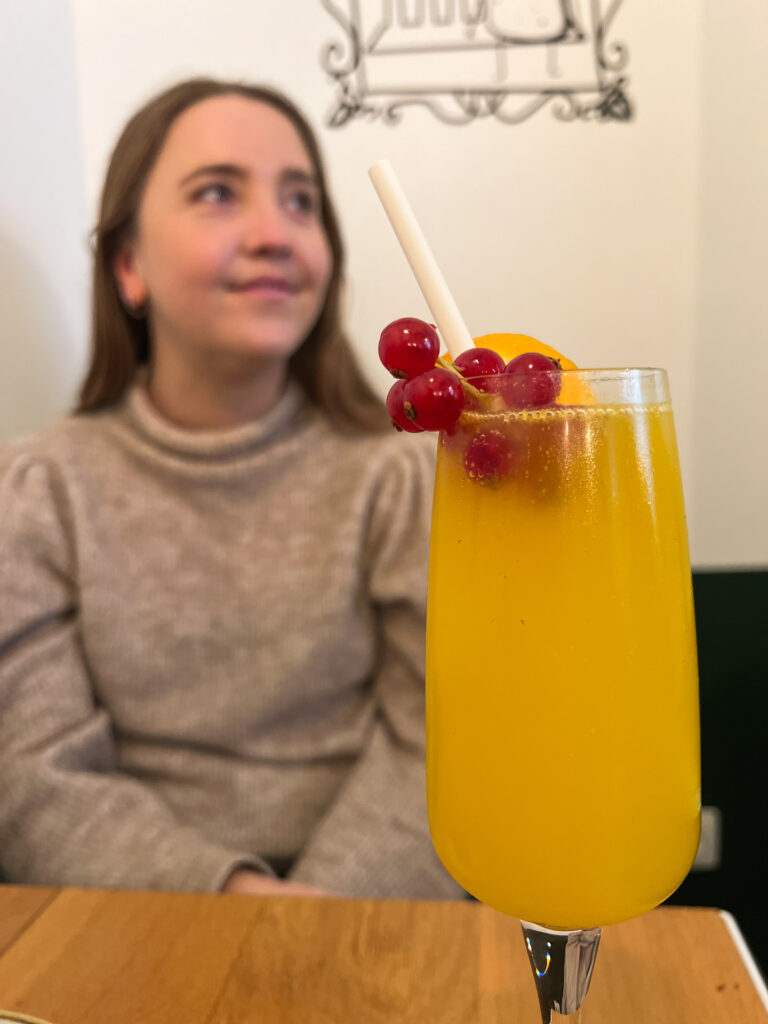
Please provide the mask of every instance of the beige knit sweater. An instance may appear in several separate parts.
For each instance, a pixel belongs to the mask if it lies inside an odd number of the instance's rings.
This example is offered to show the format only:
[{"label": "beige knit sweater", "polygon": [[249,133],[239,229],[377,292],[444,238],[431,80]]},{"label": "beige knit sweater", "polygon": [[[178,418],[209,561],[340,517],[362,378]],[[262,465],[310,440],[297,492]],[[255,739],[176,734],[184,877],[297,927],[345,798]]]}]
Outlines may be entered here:
[{"label": "beige knit sweater", "polygon": [[238,863],[269,871],[274,860],[293,859],[290,878],[355,896],[453,897],[462,893],[439,864],[429,839],[424,801],[423,652],[428,518],[431,499],[432,457],[428,440],[403,434],[374,438],[343,437],[292,387],[265,418],[246,427],[218,432],[189,432],[163,421],[138,385],[120,406],[102,413],[66,418],[45,431],[0,448],[0,871],[8,880],[43,884],[216,890]]}]

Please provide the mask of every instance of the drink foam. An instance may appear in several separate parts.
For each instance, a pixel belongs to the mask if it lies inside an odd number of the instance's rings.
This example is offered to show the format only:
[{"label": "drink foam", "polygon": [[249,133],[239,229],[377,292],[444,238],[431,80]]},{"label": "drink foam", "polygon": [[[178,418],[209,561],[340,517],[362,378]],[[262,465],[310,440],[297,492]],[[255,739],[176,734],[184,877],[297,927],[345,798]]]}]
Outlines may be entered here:
[{"label": "drink foam", "polygon": [[460,425],[505,424],[528,422],[547,422],[611,417],[625,415],[633,416],[658,414],[671,412],[671,402],[635,404],[626,403],[609,405],[575,406],[553,406],[537,409],[515,410],[502,410],[485,412],[464,410],[460,419]]}]

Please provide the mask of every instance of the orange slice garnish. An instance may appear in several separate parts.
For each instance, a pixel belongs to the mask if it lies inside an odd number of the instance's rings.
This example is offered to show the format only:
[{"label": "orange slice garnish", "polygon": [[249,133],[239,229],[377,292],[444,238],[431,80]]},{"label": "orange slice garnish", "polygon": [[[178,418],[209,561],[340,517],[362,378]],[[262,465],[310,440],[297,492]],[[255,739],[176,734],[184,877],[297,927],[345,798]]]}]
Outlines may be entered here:
[{"label": "orange slice garnish", "polygon": [[576,365],[552,347],[545,344],[530,336],[522,334],[494,333],[474,338],[475,347],[482,347],[491,349],[496,352],[507,362],[519,355],[528,352],[537,352],[559,361],[562,369],[577,369]]},{"label": "orange slice garnish", "polygon": [[[500,333],[493,333],[477,337],[474,341],[476,347],[489,348],[496,352],[507,362],[519,355],[528,352],[537,352],[559,361],[562,370],[578,369],[576,364],[550,346],[530,336],[522,334]],[[561,391],[556,402],[562,405],[594,405],[594,398],[589,387],[580,379],[565,375],[563,379]]]}]

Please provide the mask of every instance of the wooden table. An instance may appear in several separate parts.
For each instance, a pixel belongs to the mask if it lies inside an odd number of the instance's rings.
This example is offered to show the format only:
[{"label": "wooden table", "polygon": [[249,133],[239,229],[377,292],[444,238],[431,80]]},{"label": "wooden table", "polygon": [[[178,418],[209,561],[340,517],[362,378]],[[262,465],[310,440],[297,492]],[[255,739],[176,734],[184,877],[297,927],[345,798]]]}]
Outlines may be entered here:
[{"label": "wooden table", "polygon": [[[0,1007],[65,1024],[407,1024],[538,1024],[538,1008],[518,922],[472,902],[372,901],[41,888],[2,886],[0,890]],[[590,993],[583,1008],[583,1024],[744,1024],[768,1020],[768,1012],[724,918],[715,910],[666,908],[604,931]]]}]

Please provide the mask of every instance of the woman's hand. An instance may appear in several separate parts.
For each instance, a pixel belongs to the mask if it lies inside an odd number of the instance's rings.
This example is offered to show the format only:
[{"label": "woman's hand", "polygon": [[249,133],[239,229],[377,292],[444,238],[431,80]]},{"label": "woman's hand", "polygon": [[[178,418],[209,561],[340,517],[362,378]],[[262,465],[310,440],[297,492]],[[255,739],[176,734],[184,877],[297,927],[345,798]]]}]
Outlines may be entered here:
[{"label": "woman's hand", "polygon": [[328,897],[338,895],[329,891],[298,883],[272,878],[248,869],[237,869],[229,877],[222,888],[222,892],[229,893],[264,895],[316,897]]}]

